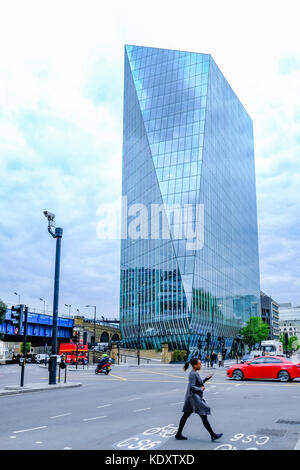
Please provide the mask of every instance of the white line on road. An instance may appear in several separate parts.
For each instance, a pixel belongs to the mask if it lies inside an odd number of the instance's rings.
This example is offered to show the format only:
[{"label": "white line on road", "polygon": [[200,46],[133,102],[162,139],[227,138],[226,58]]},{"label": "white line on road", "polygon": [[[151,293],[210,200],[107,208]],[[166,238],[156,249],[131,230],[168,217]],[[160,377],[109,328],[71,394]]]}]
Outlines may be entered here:
[{"label": "white line on road", "polygon": [[143,399],[140,397],[136,397],[138,398],[133,398],[127,400],[129,401],[133,401]]},{"label": "white line on road", "polygon": [[181,402],[172,403],[169,405],[176,405],[184,403],[182,400]]},{"label": "white line on road", "polygon": [[100,419],[106,418],[108,416],[97,416],[99,417],[95,417],[84,419],[82,420],[84,421],[88,421]]},{"label": "white line on road", "polygon": [[102,405],[95,407],[98,408],[102,408],[112,406],[112,404],[104,404],[106,405]]},{"label": "white line on road", "polygon": [[294,450],[300,450],[300,438],[297,442],[295,448],[294,446]]},{"label": "white line on road", "polygon": [[138,412],[152,409],[150,408],[145,408],[141,409],[133,410],[133,412]]},{"label": "white line on road", "polygon": [[50,419],[53,419],[65,416],[71,415],[73,413],[69,412],[71,413],[67,413],[63,414],[50,417]]},{"label": "white line on road", "polygon": [[42,426],[40,427],[39,427],[27,429],[15,431],[13,433],[15,434],[29,431],[33,431],[35,430],[47,428],[47,426]]},{"label": "white line on road", "polygon": [[16,436],[10,436],[11,439],[16,439]]}]

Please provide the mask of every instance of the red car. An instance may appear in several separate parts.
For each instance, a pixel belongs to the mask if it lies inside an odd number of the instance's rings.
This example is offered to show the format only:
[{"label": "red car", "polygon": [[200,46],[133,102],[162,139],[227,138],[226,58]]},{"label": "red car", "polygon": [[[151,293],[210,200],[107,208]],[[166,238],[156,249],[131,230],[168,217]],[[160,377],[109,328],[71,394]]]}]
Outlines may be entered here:
[{"label": "red car", "polygon": [[300,363],[296,364],[286,358],[277,356],[264,356],[262,357],[257,357],[245,363],[236,364],[227,370],[227,376],[236,380],[251,379],[278,379],[283,382],[287,382],[296,378],[300,378]]}]

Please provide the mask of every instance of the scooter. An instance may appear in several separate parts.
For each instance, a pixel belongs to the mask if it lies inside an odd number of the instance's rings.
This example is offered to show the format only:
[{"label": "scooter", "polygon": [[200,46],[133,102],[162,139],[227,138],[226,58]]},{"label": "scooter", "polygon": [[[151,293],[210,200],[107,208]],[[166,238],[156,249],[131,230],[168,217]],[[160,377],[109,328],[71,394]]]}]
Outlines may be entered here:
[{"label": "scooter", "polygon": [[111,364],[110,362],[103,365],[98,364],[95,369],[95,373],[96,375],[100,373],[105,373],[103,374],[108,375],[111,369],[110,364]]}]

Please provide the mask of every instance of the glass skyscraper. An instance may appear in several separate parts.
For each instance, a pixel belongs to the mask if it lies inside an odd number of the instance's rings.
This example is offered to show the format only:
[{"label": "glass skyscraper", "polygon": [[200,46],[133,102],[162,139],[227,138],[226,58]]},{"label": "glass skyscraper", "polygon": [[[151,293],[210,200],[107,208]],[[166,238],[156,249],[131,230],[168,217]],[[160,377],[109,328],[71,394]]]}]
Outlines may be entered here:
[{"label": "glass skyscraper", "polygon": [[[212,345],[216,348],[220,335],[225,338],[226,346],[230,347],[233,339],[250,316],[259,315],[260,299],[256,196],[252,121],[242,105],[210,55],[146,47],[125,45],[125,80],[124,89],[122,193],[123,197],[121,259],[120,327],[125,346],[132,347],[159,348],[166,341],[171,349],[196,349],[200,341],[204,350],[206,334],[211,333]],[[203,242],[199,248],[191,246],[184,225],[187,221],[202,234]],[[183,209],[187,204],[192,210],[185,220],[176,218],[170,208],[178,207]],[[155,226],[151,209],[155,205],[162,208],[159,227]],[[197,225],[197,211],[200,206],[203,216]],[[162,229],[162,220],[167,220],[167,231]]]}]

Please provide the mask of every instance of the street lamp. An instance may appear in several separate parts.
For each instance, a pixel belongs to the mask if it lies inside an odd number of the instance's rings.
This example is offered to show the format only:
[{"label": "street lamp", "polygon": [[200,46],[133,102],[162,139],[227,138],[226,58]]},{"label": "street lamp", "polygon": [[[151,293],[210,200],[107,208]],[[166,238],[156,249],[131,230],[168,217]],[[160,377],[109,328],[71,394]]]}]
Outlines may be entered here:
[{"label": "street lamp", "polygon": [[13,293],[18,296],[18,303],[20,306],[20,294],[19,294],[16,292]]},{"label": "street lamp", "polygon": [[94,308],[94,336],[93,347],[94,345],[93,354],[93,364],[95,364],[95,353],[96,337],[96,306],[92,305],[86,305],[86,307],[90,307]]},{"label": "street lamp", "polygon": [[42,300],[44,304],[43,310],[44,316],[45,314],[45,300],[41,298],[40,297],[41,302]]},{"label": "street lamp", "polygon": [[55,214],[48,211],[43,211],[44,214],[48,221],[48,231],[52,237],[56,239],[56,248],[55,267],[54,286],[53,309],[53,315],[52,338],[52,345],[51,356],[49,362],[49,384],[56,384],[57,355],[57,334],[58,312],[59,286],[60,264],[61,247],[61,243],[63,232],[62,228],[55,227]]},{"label": "street lamp", "polygon": [[71,305],[65,304],[65,306],[67,306],[69,310],[69,319],[70,317],[70,311]]}]

